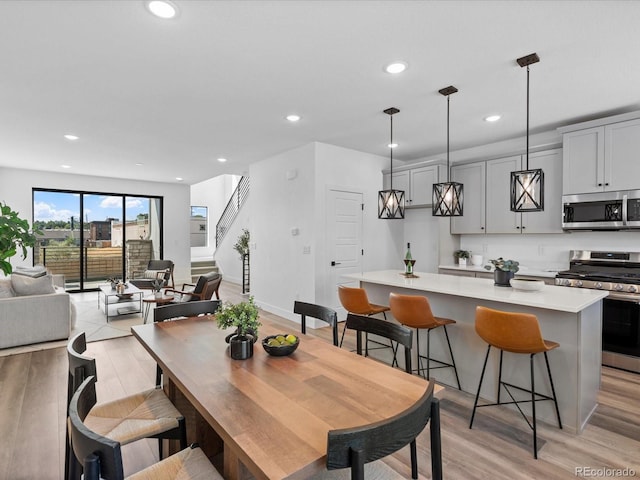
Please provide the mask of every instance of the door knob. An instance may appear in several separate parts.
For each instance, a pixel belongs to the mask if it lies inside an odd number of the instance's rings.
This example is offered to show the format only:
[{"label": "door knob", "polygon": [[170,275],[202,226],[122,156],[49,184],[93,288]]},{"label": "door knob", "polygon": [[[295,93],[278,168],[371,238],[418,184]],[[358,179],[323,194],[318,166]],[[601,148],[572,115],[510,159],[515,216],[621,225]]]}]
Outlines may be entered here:
[{"label": "door knob", "polygon": [[340,262],[332,261],[331,264],[331,266],[334,266],[342,264]]}]

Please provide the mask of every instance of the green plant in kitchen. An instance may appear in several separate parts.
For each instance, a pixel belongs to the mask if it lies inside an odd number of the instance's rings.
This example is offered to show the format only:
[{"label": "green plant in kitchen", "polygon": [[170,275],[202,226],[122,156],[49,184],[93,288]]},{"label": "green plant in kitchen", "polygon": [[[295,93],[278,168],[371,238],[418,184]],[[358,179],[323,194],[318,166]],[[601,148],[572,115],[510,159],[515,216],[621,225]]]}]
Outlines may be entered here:
[{"label": "green plant in kitchen", "polygon": [[[489,262],[495,267],[495,271],[496,270],[515,273],[519,271],[519,262],[511,260],[504,260],[501,256],[500,258],[489,260]],[[485,265],[484,269],[491,270],[491,265]]]},{"label": "green plant in kitchen", "polygon": [[469,251],[463,250],[456,250],[453,255],[455,256],[453,257],[459,260],[460,259],[465,259],[465,260],[470,258],[471,254]]},{"label": "green plant in kitchen", "polygon": [[15,211],[3,202],[0,206],[0,269],[6,275],[11,274],[12,270],[10,259],[17,254],[18,250],[21,250],[22,258],[26,260],[27,254],[27,248],[35,245],[37,240],[35,235],[42,233],[37,230],[30,230],[28,220],[21,219]]}]

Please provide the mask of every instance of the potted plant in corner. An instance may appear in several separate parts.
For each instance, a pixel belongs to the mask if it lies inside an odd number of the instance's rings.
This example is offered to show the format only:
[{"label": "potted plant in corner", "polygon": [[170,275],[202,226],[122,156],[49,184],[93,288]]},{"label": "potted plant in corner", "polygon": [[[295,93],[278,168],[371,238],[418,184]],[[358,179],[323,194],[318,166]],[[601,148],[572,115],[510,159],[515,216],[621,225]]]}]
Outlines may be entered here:
[{"label": "potted plant in corner", "polygon": [[471,255],[469,251],[463,250],[458,250],[454,252],[454,258],[456,258],[460,266],[466,266],[467,264],[467,259],[469,259]]},{"label": "potted plant in corner", "polygon": [[220,306],[216,313],[216,320],[219,327],[225,329],[229,327],[236,327],[236,332],[228,336],[227,340],[229,344],[229,351],[231,358],[241,360],[249,358],[253,355],[253,345],[258,338],[258,327],[262,325],[258,320],[258,309],[254,302],[253,296],[250,296],[248,302],[243,302],[236,304],[232,304],[227,302]]},{"label": "potted plant in corner", "polygon": [[[510,286],[510,281],[514,276],[514,275],[519,269],[519,262],[511,260],[504,260],[501,256],[500,258],[489,260],[489,262],[495,267],[494,274],[494,284],[498,286]],[[487,265],[483,268],[490,270],[491,266]]]},{"label": "potted plant in corner", "polygon": [[27,256],[27,247],[33,247],[37,240],[35,235],[40,233],[38,230],[30,231],[28,222],[18,216],[18,212],[13,211],[5,202],[0,205],[0,269],[6,275],[12,274],[12,266],[9,259],[16,255],[20,248],[22,256],[25,260]]}]

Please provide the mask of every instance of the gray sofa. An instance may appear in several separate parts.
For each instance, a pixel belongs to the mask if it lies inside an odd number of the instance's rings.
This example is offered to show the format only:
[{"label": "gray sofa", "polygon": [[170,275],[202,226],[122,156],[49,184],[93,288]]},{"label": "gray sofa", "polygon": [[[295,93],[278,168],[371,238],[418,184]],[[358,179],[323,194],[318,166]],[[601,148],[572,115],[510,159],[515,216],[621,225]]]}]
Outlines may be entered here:
[{"label": "gray sofa", "polygon": [[[60,288],[54,286],[50,275],[33,280],[38,282],[37,288],[30,287],[24,277],[16,281],[18,275],[12,277],[0,278],[0,349],[32,344],[69,338],[72,318],[71,311],[72,307],[70,295]],[[12,287],[20,285],[17,291]]]}]

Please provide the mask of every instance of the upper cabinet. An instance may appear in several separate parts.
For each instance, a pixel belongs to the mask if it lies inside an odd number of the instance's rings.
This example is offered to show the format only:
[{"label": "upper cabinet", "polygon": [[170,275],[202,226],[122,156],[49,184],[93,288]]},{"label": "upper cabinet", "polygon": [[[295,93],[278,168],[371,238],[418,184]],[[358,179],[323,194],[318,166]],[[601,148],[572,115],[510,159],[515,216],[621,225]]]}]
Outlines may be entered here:
[{"label": "upper cabinet", "polygon": [[485,162],[477,162],[468,164],[451,166],[451,180],[458,182],[463,184],[463,216],[457,217],[451,217],[451,233],[456,234],[466,234],[485,233],[485,203],[486,167]]},{"label": "upper cabinet", "polygon": [[[416,207],[428,207],[432,205],[432,194],[433,184],[439,182],[440,169],[445,168],[438,165],[428,165],[426,166],[406,167],[402,170],[394,170],[393,177],[393,188],[397,190],[401,190],[405,191],[405,205],[407,208]],[[385,173],[383,177],[383,184],[385,189],[390,188],[390,173]]]},{"label": "upper cabinet", "polygon": [[[630,120],[583,128],[577,125],[560,129],[563,134],[563,194],[575,194],[640,189],[640,163],[638,159],[640,148],[640,118]],[[589,122],[580,125],[586,126],[613,120],[614,119]],[[613,118],[624,118],[624,115]]]}]

